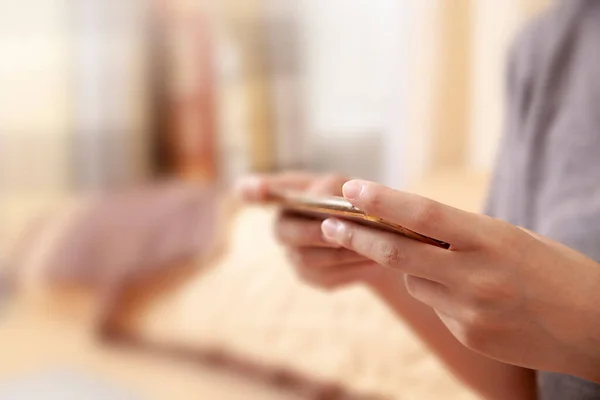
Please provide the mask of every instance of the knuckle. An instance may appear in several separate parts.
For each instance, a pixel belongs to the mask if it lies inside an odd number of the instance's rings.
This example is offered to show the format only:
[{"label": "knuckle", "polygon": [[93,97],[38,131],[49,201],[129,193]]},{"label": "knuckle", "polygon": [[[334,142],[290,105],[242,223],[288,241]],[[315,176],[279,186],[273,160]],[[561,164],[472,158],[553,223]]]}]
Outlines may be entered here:
[{"label": "knuckle", "polygon": [[504,256],[519,257],[523,253],[527,251],[526,249],[530,246],[532,237],[521,229],[501,220],[494,220],[495,230],[494,240],[487,240],[487,249],[496,253],[500,253]]},{"label": "knuckle", "polygon": [[472,275],[474,276],[469,277],[467,281],[468,289],[471,295],[471,299],[481,301],[489,299],[495,289],[495,285],[491,281],[490,279],[476,275]]},{"label": "knuckle", "polygon": [[421,230],[425,231],[441,217],[440,214],[438,205],[434,201],[426,199],[422,199],[422,200],[417,208],[414,213],[414,225],[416,230]]},{"label": "knuckle", "polygon": [[463,318],[463,322],[468,331],[480,331],[486,327],[486,320],[485,313],[476,308],[473,308],[465,310]]},{"label": "knuckle", "polygon": [[490,330],[488,322],[488,319],[484,313],[476,309],[465,312],[463,319],[462,326],[459,339],[465,346],[473,350],[482,351],[486,348],[491,339]]},{"label": "knuckle", "polygon": [[380,257],[381,262],[384,266],[393,267],[406,262],[406,257],[405,253],[401,252],[399,248],[396,244],[385,241],[376,242],[379,247],[378,253]]},{"label": "knuckle", "polygon": [[471,296],[471,300],[480,305],[484,305],[501,302],[505,302],[515,297],[513,292],[513,288],[508,280],[494,274],[491,276],[481,276],[475,275],[469,278],[467,283]]},{"label": "knuckle", "polygon": [[503,224],[499,225],[500,229],[497,230],[497,239],[496,244],[498,249],[502,251],[509,251],[513,249],[520,244],[520,237],[517,239],[514,234],[514,231],[510,228],[513,228],[507,224],[501,223]]}]

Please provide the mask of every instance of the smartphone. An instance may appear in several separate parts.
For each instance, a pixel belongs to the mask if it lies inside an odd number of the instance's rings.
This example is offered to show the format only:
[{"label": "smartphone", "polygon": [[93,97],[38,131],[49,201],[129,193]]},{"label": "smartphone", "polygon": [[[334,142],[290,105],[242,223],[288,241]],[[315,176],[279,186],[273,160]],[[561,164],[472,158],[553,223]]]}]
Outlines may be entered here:
[{"label": "smartphone", "polygon": [[446,249],[450,249],[450,244],[444,242],[418,233],[402,226],[382,219],[376,216],[370,215],[356,207],[342,197],[332,196],[318,196],[302,193],[271,190],[268,196],[268,202],[278,206],[287,212],[299,215],[304,217],[322,220],[331,217],[336,217],[388,232],[402,235],[408,238],[438,247]]}]

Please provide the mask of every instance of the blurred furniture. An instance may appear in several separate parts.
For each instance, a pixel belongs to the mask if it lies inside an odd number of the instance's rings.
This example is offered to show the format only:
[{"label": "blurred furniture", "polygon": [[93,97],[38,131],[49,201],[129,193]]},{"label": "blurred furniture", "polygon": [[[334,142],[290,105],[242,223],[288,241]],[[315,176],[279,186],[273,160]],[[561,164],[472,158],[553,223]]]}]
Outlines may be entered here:
[{"label": "blurred furniture", "polygon": [[163,172],[178,176],[184,179],[207,183],[215,182],[218,178],[217,139],[216,97],[215,52],[210,16],[203,2],[194,2],[154,0],[153,5],[154,36],[157,40],[153,44],[154,87],[155,125],[157,145]]},{"label": "blurred furniture", "polygon": [[[248,161],[248,167],[254,171],[272,171],[276,165],[276,133],[273,128],[273,98],[270,63],[270,57],[267,32],[265,0],[250,0],[242,2],[235,0],[224,0],[215,3],[215,14],[219,24],[221,32],[228,40],[230,49],[237,61],[237,69],[234,83],[227,91],[233,91],[243,105],[244,110],[243,119],[243,141]],[[225,131],[226,136],[235,132]],[[229,106],[225,105],[226,109],[231,110]],[[230,119],[233,115],[226,115]]]}]

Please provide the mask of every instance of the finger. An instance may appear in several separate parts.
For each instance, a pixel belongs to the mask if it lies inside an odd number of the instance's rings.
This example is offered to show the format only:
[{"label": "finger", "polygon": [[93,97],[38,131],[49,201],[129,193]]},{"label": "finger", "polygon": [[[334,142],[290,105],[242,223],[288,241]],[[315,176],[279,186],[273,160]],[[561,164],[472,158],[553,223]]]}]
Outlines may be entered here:
[{"label": "finger", "polygon": [[344,197],[354,205],[368,213],[398,224],[421,234],[449,243],[454,247],[468,246],[481,243],[481,239],[486,236],[488,217],[483,216],[457,209],[420,196],[399,191],[371,182],[354,180],[345,183],[343,189]]},{"label": "finger", "polygon": [[454,281],[452,274],[458,274],[459,271],[451,267],[452,256],[456,255],[449,251],[413,240],[396,234],[385,232],[345,221],[329,218],[322,223],[322,230],[324,237],[331,242],[358,253],[370,259],[383,266],[399,270],[405,273],[436,281],[441,283]]},{"label": "finger", "polygon": [[325,239],[321,229],[321,221],[313,220],[307,218],[299,217],[287,214],[283,214],[278,219],[275,225],[275,235],[279,242],[286,246],[295,247],[306,247],[310,246],[315,247],[338,248],[340,246]]},{"label": "finger", "polygon": [[368,262],[360,262],[347,264],[326,268],[318,269],[304,268],[301,266],[295,266],[296,274],[303,280],[313,285],[326,289],[334,289],[338,287],[347,285],[351,283],[369,281],[375,274],[379,273],[378,268],[370,261]]},{"label": "finger", "polygon": [[289,256],[294,263],[305,266],[307,268],[319,269],[351,263],[364,262],[372,262],[372,261],[350,250],[342,248],[333,249],[315,248],[294,248],[289,252]]},{"label": "finger", "polygon": [[270,189],[275,188],[295,190],[306,190],[308,186],[314,182],[315,176],[309,173],[303,172],[284,172],[284,173],[273,175],[252,175],[239,179],[236,183],[234,191],[242,200],[250,202],[259,202],[267,200]]},{"label": "finger", "polygon": [[412,297],[434,309],[437,315],[455,337],[462,343],[471,348],[476,347],[485,342],[487,337],[486,331],[493,329],[497,326],[499,319],[498,315],[494,315],[492,310],[487,309],[475,306],[452,292],[452,289],[428,280],[412,276],[405,276],[405,282],[407,291]]},{"label": "finger", "polygon": [[427,279],[411,275],[405,275],[405,284],[407,291],[412,297],[426,305],[446,314],[454,312],[452,308],[453,300],[452,302],[450,290],[447,286],[441,284]]}]

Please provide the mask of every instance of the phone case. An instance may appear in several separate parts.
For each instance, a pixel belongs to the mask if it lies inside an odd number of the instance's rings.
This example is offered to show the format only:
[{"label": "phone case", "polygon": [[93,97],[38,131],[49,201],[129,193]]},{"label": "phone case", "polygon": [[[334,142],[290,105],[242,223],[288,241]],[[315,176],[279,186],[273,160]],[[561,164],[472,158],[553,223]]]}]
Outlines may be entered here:
[{"label": "phone case", "polygon": [[393,233],[402,235],[408,238],[446,249],[450,249],[450,244],[444,242],[418,233],[402,226],[368,214],[353,205],[342,197],[332,196],[314,196],[301,193],[283,192],[272,191],[269,195],[268,202],[276,204],[289,212],[312,218],[323,220],[329,217],[334,216],[362,224],[371,227]]}]

